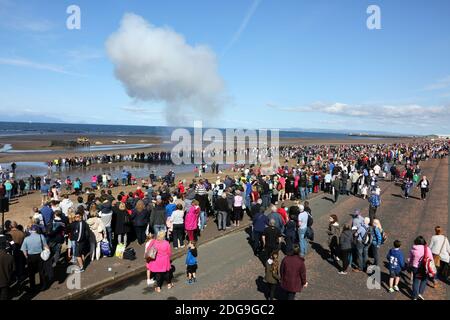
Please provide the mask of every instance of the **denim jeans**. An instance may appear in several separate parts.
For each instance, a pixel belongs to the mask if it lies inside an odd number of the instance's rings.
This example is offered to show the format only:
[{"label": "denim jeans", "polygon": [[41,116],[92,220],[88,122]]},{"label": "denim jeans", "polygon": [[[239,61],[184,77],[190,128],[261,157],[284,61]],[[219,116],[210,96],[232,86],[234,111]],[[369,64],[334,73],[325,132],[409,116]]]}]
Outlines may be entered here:
[{"label": "denim jeans", "polygon": [[221,230],[225,230],[226,228],[228,212],[224,211],[218,211],[217,215],[218,225],[218,229]]},{"label": "denim jeans", "polygon": [[[270,201],[270,194],[263,194],[262,197],[262,208],[266,209],[267,208],[269,207]],[[249,208],[249,206],[246,207]]]},{"label": "denim jeans", "polygon": [[159,231],[163,231],[166,232],[166,230],[167,230],[165,225],[155,225],[153,226],[154,236],[156,237]]},{"label": "denim jeans", "polygon": [[307,240],[305,237],[305,233],[306,235],[307,228],[303,228],[298,230],[299,237],[300,255],[304,257],[305,255],[306,257],[307,249],[307,244],[308,246]]},{"label": "denim jeans", "polygon": [[252,233],[252,243],[254,252],[257,253],[261,248],[261,242],[262,232],[257,231],[253,230]]},{"label": "denim jeans", "polygon": [[305,200],[307,196],[307,189],[304,187],[300,187],[300,194],[301,200]]},{"label": "denim jeans", "polygon": [[419,278],[418,275],[418,268],[412,268],[413,276],[413,281],[412,292],[413,290],[412,297],[413,299],[417,299],[419,294],[422,296],[426,288],[427,282],[427,277],[423,278]]},{"label": "denim jeans", "polygon": [[245,202],[246,208],[250,208],[251,206],[251,198],[250,196],[246,196],[245,198]]},{"label": "denim jeans", "polygon": [[200,214],[199,224],[199,228],[201,231],[205,228],[206,222],[206,213],[205,211],[201,211]]},{"label": "denim jeans", "polygon": [[110,248],[112,248],[112,240],[113,242],[112,233],[112,227],[106,227],[107,239],[109,243]]},{"label": "denim jeans", "polygon": [[50,245],[51,253],[53,256],[53,264],[55,264],[59,261],[61,252],[62,244],[60,243],[54,243]]},{"label": "denim jeans", "polygon": [[11,190],[7,190],[6,193],[6,199],[7,197],[9,201],[11,198],[12,191]]},{"label": "denim jeans", "polygon": [[357,241],[356,247],[358,254],[358,265],[360,270],[363,271],[365,270],[368,257],[368,252],[369,246],[364,245],[361,241]]}]

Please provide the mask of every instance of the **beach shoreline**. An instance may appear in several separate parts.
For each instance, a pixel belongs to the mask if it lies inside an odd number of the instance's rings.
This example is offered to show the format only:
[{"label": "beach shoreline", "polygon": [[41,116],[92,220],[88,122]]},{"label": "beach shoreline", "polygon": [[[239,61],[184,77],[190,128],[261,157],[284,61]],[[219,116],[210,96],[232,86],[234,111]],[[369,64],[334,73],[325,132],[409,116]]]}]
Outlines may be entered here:
[{"label": "beach shoreline", "polygon": [[[71,140],[75,140],[81,135],[69,134],[51,134],[42,135],[26,135],[4,136],[0,136],[0,146],[8,145],[12,145],[13,153],[4,152],[0,154],[0,162],[6,163],[11,162],[46,162],[65,157],[69,158],[83,156],[95,156],[109,154],[130,154],[166,151],[170,151],[171,145],[163,142],[171,139],[161,136],[131,135],[94,135],[90,134],[82,136],[88,138],[91,142],[91,146],[113,145],[111,141],[120,140],[127,141],[125,145],[117,144],[119,150],[92,150],[66,149],[60,146],[56,147],[51,145],[52,141],[62,142]],[[382,138],[378,139],[370,138],[353,138],[349,136],[348,139],[336,138],[338,139],[324,138],[280,138],[280,145],[323,145],[364,144],[384,144],[413,142],[416,139],[408,138]],[[31,151],[48,150],[51,152],[33,152]],[[134,145],[133,148],[126,148],[127,145]],[[140,143],[143,147],[139,148]],[[203,146],[207,146],[206,142]]]}]

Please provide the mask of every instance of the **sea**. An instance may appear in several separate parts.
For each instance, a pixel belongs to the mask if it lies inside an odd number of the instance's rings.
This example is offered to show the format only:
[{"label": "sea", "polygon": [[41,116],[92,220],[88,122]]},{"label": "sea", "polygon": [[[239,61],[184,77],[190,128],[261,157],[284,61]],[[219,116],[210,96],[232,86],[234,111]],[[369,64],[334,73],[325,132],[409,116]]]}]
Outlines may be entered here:
[{"label": "sea", "polygon": [[[168,138],[177,127],[147,126],[121,125],[80,124],[54,123],[3,122],[0,122],[0,137],[4,136],[23,135],[67,134],[90,135],[102,135],[131,136],[135,135],[158,136],[164,138]],[[349,136],[348,133],[322,132],[310,132],[306,130],[288,129],[278,131],[280,138],[328,139],[335,140],[347,139],[351,140],[361,138],[356,136]],[[187,130],[193,133],[194,128],[186,127]],[[220,129],[223,133],[227,129]],[[371,138],[375,140],[379,138],[375,137]]]},{"label": "sea", "polygon": [[[178,128],[172,127],[116,125],[77,124],[55,123],[0,122],[0,137],[27,135],[75,135],[116,136],[120,137],[133,136],[158,136],[165,140],[170,140],[171,133]],[[17,166],[16,177],[21,178],[31,175],[38,176],[49,175],[55,178],[59,178],[63,179],[67,176],[78,177],[83,181],[89,181],[90,175],[102,172],[109,172],[115,178],[120,176],[123,169],[128,170],[138,177],[147,177],[149,172],[154,171],[156,175],[165,175],[169,170],[173,170],[177,173],[193,172],[195,165],[183,165],[179,166],[171,165],[158,165],[147,163],[129,163],[113,164],[104,166],[100,169],[95,166],[82,169],[64,169],[60,171],[48,167],[46,162],[16,162]],[[346,133],[318,132],[312,132],[293,130],[279,130],[279,138],[296,138],[330,140],[357,139],[360,137],[354,136],[350,136]],[[122,148],[137,148],[145,146],[138,144],[136,145],[114,145],[90,146],[88,151],[95,151],[118,150]],[[59,151],[43,150],[13,150],[11,144],[0,145],[0,153],[50,153]],[[0,171],[9,169],[11,163],[0,162]],[[193,128],[186,127],[187,130],[193,133]],[[380,139],[375,137],[371,138],[365,137],[365,139]],[[225,134],[226,129],[219,129]]]}]

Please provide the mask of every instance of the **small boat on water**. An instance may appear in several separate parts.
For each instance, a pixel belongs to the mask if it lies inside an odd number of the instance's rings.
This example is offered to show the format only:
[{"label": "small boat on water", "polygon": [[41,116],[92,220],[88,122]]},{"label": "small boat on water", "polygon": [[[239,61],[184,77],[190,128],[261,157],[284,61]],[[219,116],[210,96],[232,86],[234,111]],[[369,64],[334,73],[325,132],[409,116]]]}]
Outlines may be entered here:
[{"label": "small boat on water", "polygon": [[122,140],[115,140],[111,141],[113,144],[126,144],[126,141]]}]

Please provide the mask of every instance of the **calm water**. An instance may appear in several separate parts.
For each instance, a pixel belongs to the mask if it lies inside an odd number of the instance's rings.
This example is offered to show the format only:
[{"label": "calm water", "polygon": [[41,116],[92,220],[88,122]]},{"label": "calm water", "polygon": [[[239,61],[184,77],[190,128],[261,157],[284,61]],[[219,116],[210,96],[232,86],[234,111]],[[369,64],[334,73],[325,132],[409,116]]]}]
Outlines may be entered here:
[{"label": "calm water", "polygon": [[[82,168],[77,168],[69,170],[64,168],[60,171],[56,171],[55,169],[49,170],[47,164],[43,162],[16,162],[17,166],[16,171],[16,176],[17,178],[33,176],[43,176],[47,174],[50,174],[52,178],[61,178],[63,181],[68,175],[73,179],[78,177],[84,182],[89,181],[93,174],[97,175],[103,173],[103,172],[111,174],[113,178],[121,178],[121,173],[124,169],[131,172],[135,177],[139,178],[148,177],[153,170],[157,176],[165,176],[171,169],[176,173],[188,173],[194,171],[195,165],[174,165],[127,162],[112,164],[107,164],[100,166],[96,165],[81,169]],[[0,165],[4,171],[10,168],[11,163],[0,163]]]},{"label": "calm water", "polygon": [[[13,135],[36,134],[42,135],[47,134],[79,134],[108,135],[124,136],[129,135],[147,135],[158,136],[168,139],[175,127],[140,126],[120,125],[99,125],[87,124],[35,123],[0,122],[0,136]],[[291,131],[289,129],[280,131],[280,138],[303,138],[326,139],[358,139],[358,137],[353,137],[343,133],[306,132]],[[192,133],[194,128],[186,128]],[[224,132],[224,128],[220,131]]]}]

